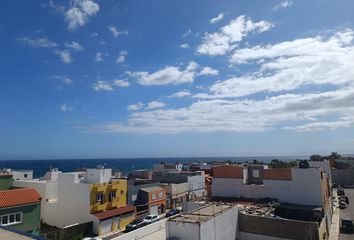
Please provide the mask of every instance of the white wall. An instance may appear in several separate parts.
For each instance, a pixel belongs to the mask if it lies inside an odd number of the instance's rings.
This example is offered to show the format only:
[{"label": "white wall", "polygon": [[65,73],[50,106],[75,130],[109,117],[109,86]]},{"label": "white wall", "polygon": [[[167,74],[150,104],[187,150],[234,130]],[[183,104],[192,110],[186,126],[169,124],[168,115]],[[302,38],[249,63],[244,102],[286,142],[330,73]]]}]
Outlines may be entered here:
[{"label": "white wall", "polygon": [[28,179],[29,180],[33,179],[33,170],[27,170],[29,171],[25,170],[19,171],[18,171],[15,170],[11,171],[14,180],[24,180]]},{"label": "white wall", "polygon": [[238,211],[236,207],[233,208],[219,215],[212,219],[201,224],[200,235],[201,233],[201,240],[234,240],[236,239],[236,235],[238,220]]},{"label": "white wall", "polygon": [[215,197],[240,197],[241,190],[243,186],[242,181],[242,179],[230,178],[214,178],[213,177],[211,189],[212,187],[212,196]]},{"label": "white wall", "polygon": [[60,173],[58,180],[58,201],[55,203],[51,203],[50,207],[46,210],[48,214],[47,221],[48,224],[61,228],[70,225],[78,223],[83,223],[87,222],[92,221],[94,217],[90,213],[90,191],[89,184],[78,183],[78,173]]},{"label": "white wall", "polygon": [[309,166],[312,167],[323,168],[323,169],[325,172],[327,177],[329,178],[330,186],[332,186],[332,174],[330,165],[329,161],[307,161],[309,162]]},{"label": "white wall", "polygon": [[239,232],[238,239],[239,240],[292,240],[287,238],[282,238],[269,236],[257,234],[250,233],[244,232]]},{"label": "white wall", "polygon": [[164,240],[166,239],[166,235],[167,219],[164,219],[157,222],[148,225],[128,233],[122,235],[112,239],[110,240],[136,240],[140,239],[141,240],[145,239],[158,240]]},{"label": "white wall", "polygon": [[87,183],[104,183],[109,182],[112,176],[112,169],[96,168],[94,169],[86,169],[84,181]]},{"label": "white wall", "polygon": [[221,178],[214,178],[212,185],[212,193],[213,197],[234,197],[257,198],[255,199],[264,198],[276,198],[281,202],[286,202],[296,204],[322,206],[323,204],[321,184],[320,169],[315,168],[302,169],[298,168],[291,169],[292,175],[292,181],[280,180],[263,180],[263,185],[251,185],[243,184],[241,179]]},{"label": "white wall", "polygon": [[167,224],[168,225],[167,230],[167,237],[171,238],[174,237],[178,238],[182,240],[200,240],[200,231],[199,224],[192,223],[168,221]]}]

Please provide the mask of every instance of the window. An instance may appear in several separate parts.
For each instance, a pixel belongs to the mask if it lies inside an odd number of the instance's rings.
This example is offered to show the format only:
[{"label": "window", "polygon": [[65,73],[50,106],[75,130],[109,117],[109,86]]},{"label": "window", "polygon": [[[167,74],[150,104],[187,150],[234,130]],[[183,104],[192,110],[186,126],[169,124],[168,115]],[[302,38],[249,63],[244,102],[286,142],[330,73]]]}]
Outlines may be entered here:
[{"label": "window", "polygon": [[98,193],[96,196],[96,201],[97,203],[101,203],[101,205],[104,201],[104,197],[103,193]]},{"label": "window", "polygon": [[27,174],[24,174],[24,178],[27,178]]},{"label": "window", "polygon": [[132,201],[136,201],[137,199],[137,194],[133,194],[135,195],[132,195]]},{"label": "window", "polygon": [[253,170],[252,172],[253,174],[254,179],[255,178],[259,178],[259,170]]},{"label": "window", "polygon": [[155,200],[156,198],[156,194],[154,193],[152,193],[152,200]]},{"label": "window", "polygon": [[18,224],[22,222],[22,213],[13,213],[11,214],[0,216],[1,221],[0,224],[2,226],[6,226],[11,225]]},{"label": "window", "polygon": [[111,191],[109,194],[109,201],[111,201],[115,199],[116,197],[116,191]]},{"label": "window", "polygon": [[160,199],[163,198],[163,192],[159,192],[159,197]]}]

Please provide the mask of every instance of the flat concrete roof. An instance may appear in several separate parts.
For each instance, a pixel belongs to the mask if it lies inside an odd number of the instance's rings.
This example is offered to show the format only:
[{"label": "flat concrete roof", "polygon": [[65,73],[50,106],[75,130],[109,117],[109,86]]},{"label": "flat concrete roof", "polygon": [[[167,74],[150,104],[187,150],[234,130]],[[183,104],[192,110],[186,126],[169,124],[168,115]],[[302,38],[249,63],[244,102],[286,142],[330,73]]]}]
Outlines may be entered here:
[{"label": "flat concrete roof", "polygon": [[5,230],[6,229],[0,229],[0,239],[13,240],[33,240],[34,238],[29,237],[21,235],[17,233]]},{"label": "flat concrete roof", "polygon": [[169,219],[169,221],[175,222],[188,223],[201,223],[209,220],[227,211],[231,210],[234,206],[230,205],[226,205],[224,204],[220,205],[212,204],[208,204],[210,205],[203,206],[192,211]]}]

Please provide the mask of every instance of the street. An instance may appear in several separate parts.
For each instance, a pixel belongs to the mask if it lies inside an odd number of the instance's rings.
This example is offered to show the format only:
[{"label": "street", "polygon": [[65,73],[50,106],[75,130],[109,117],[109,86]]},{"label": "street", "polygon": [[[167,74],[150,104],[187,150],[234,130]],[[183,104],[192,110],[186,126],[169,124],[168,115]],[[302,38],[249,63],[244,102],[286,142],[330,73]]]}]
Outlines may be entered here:
[{"label": "street", "polygon": [[[340,218],[350,218],[354,220],[354,189],[352,188],[353,189],[346,188],[345,191],[345,195],[348,196],[349,200],[349,204],[348,204],[346,209],[341,209],[340,212]],[[354,238],[354,234],[347,234],[341,233],[339,237],[340,240],[353,240]]]}]

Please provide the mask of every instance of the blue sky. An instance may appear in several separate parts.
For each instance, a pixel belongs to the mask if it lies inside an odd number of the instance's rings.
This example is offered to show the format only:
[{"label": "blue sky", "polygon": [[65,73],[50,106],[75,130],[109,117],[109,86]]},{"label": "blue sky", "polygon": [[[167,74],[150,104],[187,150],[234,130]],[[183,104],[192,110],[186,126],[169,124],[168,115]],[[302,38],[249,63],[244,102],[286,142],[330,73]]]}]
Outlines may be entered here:
[{"label": "blue sky", "polygon": [[336,1],[324,0],[246,1],[172,0],[108,1],[92,0],[55,1],[11,1],[1,1],[0,14],[0,159],[82,158],[137,157],[240,156],[325,154],[330,152],[353,153],[354,134],[354,2],[350,0]]}]

